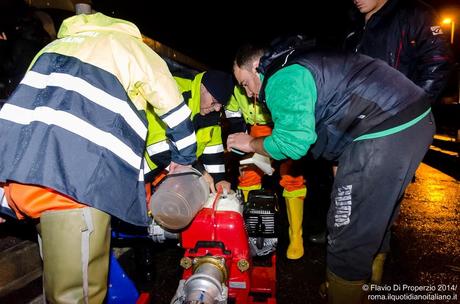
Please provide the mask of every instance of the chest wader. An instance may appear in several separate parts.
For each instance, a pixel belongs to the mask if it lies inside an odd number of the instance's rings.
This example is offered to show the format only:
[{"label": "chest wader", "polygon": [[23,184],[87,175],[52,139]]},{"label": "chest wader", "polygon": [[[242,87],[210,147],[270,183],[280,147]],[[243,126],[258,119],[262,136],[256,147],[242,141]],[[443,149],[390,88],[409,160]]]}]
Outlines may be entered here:
[{"label": "chest wader", "polygon": [[94,208],[86,207],[85,208],[57,211],[48,211],[43,213],[40,218],[40,224],[36,225],[40,236],[40,245],[43,262],[43,283],[45,296],[48,303],[102,303],[106,295],[110,244],[110,216]]}]

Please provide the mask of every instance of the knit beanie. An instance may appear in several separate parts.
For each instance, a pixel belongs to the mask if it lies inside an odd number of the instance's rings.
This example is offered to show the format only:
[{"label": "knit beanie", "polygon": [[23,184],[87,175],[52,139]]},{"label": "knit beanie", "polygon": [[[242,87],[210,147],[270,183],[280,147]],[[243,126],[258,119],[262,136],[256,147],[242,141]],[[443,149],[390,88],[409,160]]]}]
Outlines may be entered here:
[{"label": "knit beanie", "polygon": [[215,70],[210,70],[205,72],[202,79],[202,83],[208,91],[218,102],[224,106],[227,104],[233,92],[234,86],[233,79],[231,75],[227,73],[221,71]]}]

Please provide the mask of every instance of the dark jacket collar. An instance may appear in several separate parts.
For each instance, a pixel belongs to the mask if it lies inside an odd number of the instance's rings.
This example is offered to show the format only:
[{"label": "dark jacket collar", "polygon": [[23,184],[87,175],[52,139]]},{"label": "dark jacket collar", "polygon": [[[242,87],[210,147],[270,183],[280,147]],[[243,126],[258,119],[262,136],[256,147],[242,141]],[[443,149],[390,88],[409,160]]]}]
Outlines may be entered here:
[{"label": "dark jacket collar", "polygon": [[[387,16],[392,14],[396,11],[403,0],[388,0],[377,12],[372,15],[366,26],[368,27],[372,27],[379,23],[379,21]],[[362,28],[364,25],[364,16],[354,5],[350,14],[351,21],[359,28]]]},{"label": "dark jacket collar", "polygon": [[388,0],[377,12],[373,14],[367,23],[366,27],[372,27],[379,23],[380,21],[388,16],[393,14],[397,11],[399,6],[401,2],[401,0]]}]

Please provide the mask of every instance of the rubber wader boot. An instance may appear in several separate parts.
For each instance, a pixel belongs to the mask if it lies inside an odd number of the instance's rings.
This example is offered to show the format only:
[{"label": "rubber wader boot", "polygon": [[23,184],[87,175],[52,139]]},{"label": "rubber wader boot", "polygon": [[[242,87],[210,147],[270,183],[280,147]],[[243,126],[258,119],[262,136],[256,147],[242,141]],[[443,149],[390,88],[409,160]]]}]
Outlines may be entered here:
[{"label": "rubber wader boot", "polygon": [[87,207],[86,208],[57,211],[50,211],[43,213],[40,219],[40,223],[37,227],[41,238],[41,248],[43,260],[44,290],[48,303],[102,303],[106,295],[109,261],[110,239],[110,215],[93,208]]},{"label": "rubber wader boot", "polygon": [[288,219],[289,223],[289,235],[290,243],[287,250],[286,255],[288,259],[299,259],[304,255],[304,251],[302,233],[303,210],[304,206],[304,197],[288,197],[290,198],[285,198],[286,202],[286,206]]},{"label": "rubber wader boot", "polygon": [[369,303],[367,297],[367,293],[363,291],[363,285],[367,282],[363,281],[348,281],[341,278],[328,270],[327,273],[327,292],[328,304],[364,304]]},{"label": "rubber wader boot", "polygon": [[373,284],[380,285],[382,282],[383,273],[385,260],[386,260],[387,253],[378,253],[375,257],[373,261],[372,268],[372,274],[370,282]]}]

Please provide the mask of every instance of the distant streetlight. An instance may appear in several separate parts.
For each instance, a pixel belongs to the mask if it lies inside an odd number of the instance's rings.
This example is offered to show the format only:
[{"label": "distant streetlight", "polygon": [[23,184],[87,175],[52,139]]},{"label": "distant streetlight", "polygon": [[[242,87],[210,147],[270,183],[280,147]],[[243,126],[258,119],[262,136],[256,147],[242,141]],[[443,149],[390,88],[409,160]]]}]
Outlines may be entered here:
[{"label": "distant streetlight", "polygon": [[450,41],[452,45],[454,41],[454,39],[455,23],[453,19],[449,18],[444,18],[442,22],[445,24],[450,24],[451,26],[451,31],[450,29],[451,34],[451,38]]}]

